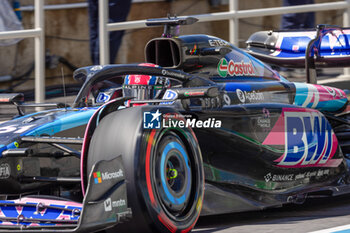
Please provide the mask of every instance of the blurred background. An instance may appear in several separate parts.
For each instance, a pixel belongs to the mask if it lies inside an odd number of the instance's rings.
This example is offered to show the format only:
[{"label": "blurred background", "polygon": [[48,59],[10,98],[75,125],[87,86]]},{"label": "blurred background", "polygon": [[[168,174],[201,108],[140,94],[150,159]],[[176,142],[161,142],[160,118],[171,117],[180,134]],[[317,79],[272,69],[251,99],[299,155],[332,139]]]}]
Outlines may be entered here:
[{"label": "blurred background", "polygon": [[[89,46],[89,28],[88,7],[54,10],[45,10],[45,32],[46,68],[45,73],[46,87],[52,86],[54,91],[56,85],[62,85],[62,67],[67,85],[76,83],[72,77],[73,70],[77,67],[92,65]],[[26,92],[29,97],[34,88],[34,39],[28,38],[11,45],[0,46],[0,92],[8,91],[17,92]],[[165,17],[168,13],[180,16],[229,11],[228,0],[175,0],[171,1],[143,0],[134,0],[127,20],[136,20]],[[144,46],[149,40],[162,34],[163,28],[155,28],[126,30],[115,63],[135,63],[144,61]],[[280,29],[281,15],[241,19],[239,21],[239,47],[245,47],[245,42],[252,33],[262,30]],[[182,27],[181,34],[196,33],[213,35],[229,41],[228,20],[203,23],[199,23],[189,26]],[[34,0],[20,0],[15,2],[21,5],[17,10],[21,17],[21,22],[24,29],[34,29],[34,10],[29,8],[34,5]],[[343,21],[342,17],[344,10],[317,11],[315,20],[316,24],[325,24],[342,25]],[[238,0],[238,10],[277,7],[282,6],[282,0]],[[66,4],[87,2],[83,0],[43,0],[45,5]],[[331,0],[315,0],[315,3],[332,2]],[[75,89],[73,84],[72,92],[76,91],[79,87]]]}]

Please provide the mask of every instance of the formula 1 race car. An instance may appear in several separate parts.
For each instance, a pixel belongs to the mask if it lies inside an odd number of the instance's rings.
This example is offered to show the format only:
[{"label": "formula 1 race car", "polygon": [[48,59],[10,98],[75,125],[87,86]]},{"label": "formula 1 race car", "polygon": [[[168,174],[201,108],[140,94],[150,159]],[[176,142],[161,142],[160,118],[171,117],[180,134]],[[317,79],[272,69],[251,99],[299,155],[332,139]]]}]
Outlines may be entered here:
[{"label": "formula 1 race car", "polygon": [[[177,36],[177,26],[195,23],[195,17],[148,20],[148,26],[165,25],[164,36],[150,40],[145,49],[146,63],[84,67],[75,71],[74,78],[84,84],[71,107],[58,104],[23,104],[23,94],[0,94],[0,103],[17,105],[19,115],[0,125],[0,232],[92,232],[112,229],[125,225],[128,232],[190,232],[200,215],[211,215],[278,207],[288,203],[302,203],[307,197],[340,195],[350,192],[350,134],[347,90],[317,85],[315,67],[350,66],[350,30],[321,24],[316,30],[299,31],[258,32],[249,38],[246,52],[221,39],[206,35]],[[258,59],[281,66],[306,68],[308,83],[292,83]],[[25,115],[25,108],[57,106],[57,108]]]}]

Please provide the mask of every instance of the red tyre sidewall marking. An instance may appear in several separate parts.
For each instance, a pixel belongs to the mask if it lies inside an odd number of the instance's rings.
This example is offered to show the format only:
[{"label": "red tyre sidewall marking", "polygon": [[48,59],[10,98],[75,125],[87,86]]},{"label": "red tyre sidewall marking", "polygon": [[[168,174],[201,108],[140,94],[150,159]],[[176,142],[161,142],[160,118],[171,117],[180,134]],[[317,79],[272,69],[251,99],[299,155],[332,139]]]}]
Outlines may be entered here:
[{"label": "red tyre sidewall marking", "polygon": [[146,179],[147,187],[150,198],[151,204],[154,206],[156,206],[155,200],[152,188],[150,172],[150,160],[152,145],[156,131],[157,130],[153,129],[150,134],[148,141],[148,143],[146,153],[146,159],[145,163],[146,167]]},{"label": "red tyre sidewall marking", "polygon": [[[145,172],[146,174],[146,178],[147,188],[150,198],[151,204],[155,207],[157,207],[156,204],[154,195],[151,182],[150,167],[150,163],[151,151],[155,135],[157,130],[153,129],[150,134],[147,145],[145,166],[146,170]],[[172,222],[168,220],[168,218],[161,211],[158,215],[158,217],[159,221],[172,233],[176,232],[177,228]],[[190,231],[195,225],[199,217],[199,213],[196,219],[192,225],[186,229],[182,230],[181,233],[186,233]],[[191,133],[196,142],[198,142],[198,141],[192,129],[190,129],[190,133]],[[196,203],[200,205],[202,204],[200,203]]]},{"label": "red tyre sidewall marking", "polygon": [[196,219],[192,225],[186,229],[182,230],[181,233],[187,233],[192,230],[197,222],[198,218],[199,218],[199,213]]},{"label": "red tyre sidewall marking", "polygon": [[[151,151],[155,135],[157,130],[153,129],[150,134],[147,145],[146,154],[145,168],[147,188],[149,195],[151,203],[156,209],[157,206],[157,202],[156,204],[155,199],[152,187],[151,180],[150,167]],[[160,212],[157,216],[159,220],[170,232],[174,233],[177,231],[177,227],[170,221],[168,219],[163,212]]]},{"label": "red tyre sidewall marking", "polygon": [[159,221],[172,233],[175,233],[177,230],[176,226],[169,221],[167,221],[167,218],[164,213],[161,212],[158,216]]}]

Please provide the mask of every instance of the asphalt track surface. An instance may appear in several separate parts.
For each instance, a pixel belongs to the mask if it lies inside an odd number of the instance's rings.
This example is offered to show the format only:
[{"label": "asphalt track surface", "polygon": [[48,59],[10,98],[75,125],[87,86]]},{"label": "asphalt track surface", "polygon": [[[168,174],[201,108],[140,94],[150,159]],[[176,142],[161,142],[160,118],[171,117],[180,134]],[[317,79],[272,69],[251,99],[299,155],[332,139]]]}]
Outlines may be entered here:
[{"label": "asphalt track surface", "polygon": [[212,216],[200,217],[196,226],[193,232],[200,233],[209,233],[213,232],[220,233],[229,233],[233,232],[238,233],[261,233],[284,232],[302,233],[315,231],[350,224],[350,195],[343,195],[345,196],[319,198],[315,199],[309,199],[304,203],[300,205],[294,204],[290,204],[280,208],[268,209],[259,211],[240,213]]}]

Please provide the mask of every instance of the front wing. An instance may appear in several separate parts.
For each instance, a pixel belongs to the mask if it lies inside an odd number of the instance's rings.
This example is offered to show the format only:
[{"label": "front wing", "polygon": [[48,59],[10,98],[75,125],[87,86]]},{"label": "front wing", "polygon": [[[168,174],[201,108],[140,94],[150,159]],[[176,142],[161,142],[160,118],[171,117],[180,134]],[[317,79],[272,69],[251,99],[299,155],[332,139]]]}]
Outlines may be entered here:
[{"label": "front wing", "polygon": [[121,155],[109,161],[99,161],[93,167],[89,177],[88,186],[82,203],[75,202],[68,200],[59,199],[53,196],[29,196],[16,200],[6,200],[0,201],[0,232],[92,232],[112,227],[120,222],[124,221],[131,217],[131,209],[127,207],[127,195],[124,169],[121,157]]}]

